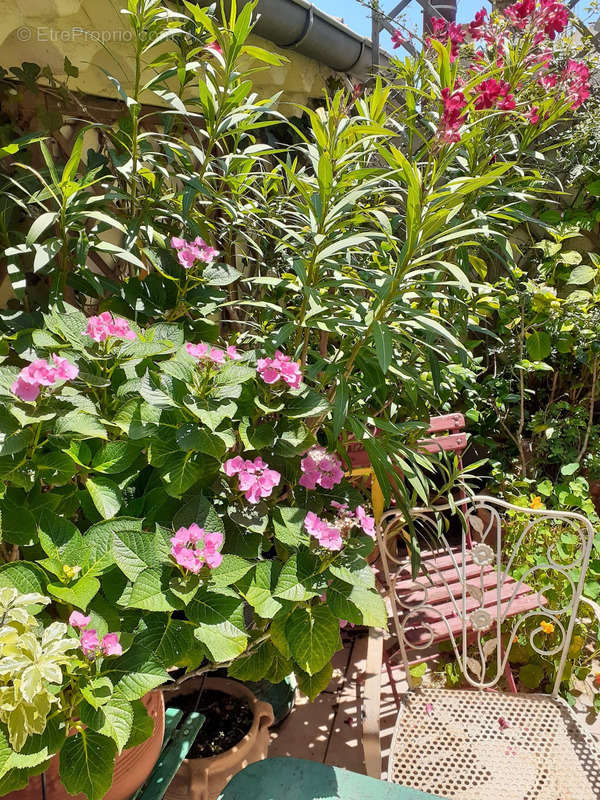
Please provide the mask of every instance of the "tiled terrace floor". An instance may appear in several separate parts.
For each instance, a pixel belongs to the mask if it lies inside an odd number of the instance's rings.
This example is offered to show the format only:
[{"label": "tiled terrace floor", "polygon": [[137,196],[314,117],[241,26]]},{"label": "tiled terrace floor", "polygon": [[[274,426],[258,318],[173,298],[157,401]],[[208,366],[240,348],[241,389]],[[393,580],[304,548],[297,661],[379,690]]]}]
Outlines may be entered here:
[{"label": "tiled terrace floor", "polygon": [[[298,694],[293,711],[272,734],[269,757],[290,756],[312,760],[362,773],[365,772],[362,746],[358,722],[360,687],[357,682],[366,667],[367,635],[344,635],[344,649],[336,654],[333,663],[334,670],[332,679],[326,690],[312,703]],[[385,669],[382,674],[381,732],[384,778],[391,738],[396,715],[396,708]],[[596,736],[600,737],[600,718],[591,716],[582,705],[577,711],[580,722],[585,722]],[[408,687],[404,681],[398,683],[398,691],[403,692]]]}]

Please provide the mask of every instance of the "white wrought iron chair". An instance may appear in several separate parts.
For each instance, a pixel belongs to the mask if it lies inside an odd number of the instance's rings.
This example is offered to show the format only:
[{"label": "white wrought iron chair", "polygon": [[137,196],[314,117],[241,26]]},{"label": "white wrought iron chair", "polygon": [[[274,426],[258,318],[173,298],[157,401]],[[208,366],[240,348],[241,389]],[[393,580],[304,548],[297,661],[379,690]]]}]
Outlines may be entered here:
[{"label": "white wrought iron chair", "polygon": [[[416,535],[435,545],[413,581],[406,541],[407,524],[399,509],[385,512],[378,527],[378,538],[395,636],[410,689],[402,697],[389,756],[387,780],[454,800],[600,800],[600,749],[594,737],[580,726],[568,705],[558,695],[580,603],[587,602],[582,593],[594,532],[589,520],[578,514],[517,507],[496,498],[477,496],[456,501],[463,532],[445,533],[450,505],[413,509]],[[498,690],[513,644],[526,622],[530,645],[542,656],[559,659],[552,694],[528,693],[512,694]],[[436,641],[436,625],[445,625],[455,657],[471,689],[416,688],[408,668],[412,659]],[[364,685],[365,698],[363,736],[367,774],[381,778],[382,770],[379,724],[383,631],[371,632]],[[547,549],[547,563],[533,566],[517,579],[511,573],[521,550],[540,524],[556,536]],[[540,571],[566,577],[571,601],[562,608],[553,608],[543,593],[530,589]],[[502,553],[503,527],[501,511],[527,515],[511,553]],[[577,536],[572,563],[566,564],[555,546],[567,529]],[[515,614],[512,605],[520,599],[522,612]],[[554,628],[550,637],[538,622]],[[448,592],[447,602],[440,604],[440,592]],[[529,601],[523,602],[523,586],[527,588]],[[572,570],[579,570],[577,582],[573,580]],[[469,547],[466,529],[470,530],[472,541]]]}]

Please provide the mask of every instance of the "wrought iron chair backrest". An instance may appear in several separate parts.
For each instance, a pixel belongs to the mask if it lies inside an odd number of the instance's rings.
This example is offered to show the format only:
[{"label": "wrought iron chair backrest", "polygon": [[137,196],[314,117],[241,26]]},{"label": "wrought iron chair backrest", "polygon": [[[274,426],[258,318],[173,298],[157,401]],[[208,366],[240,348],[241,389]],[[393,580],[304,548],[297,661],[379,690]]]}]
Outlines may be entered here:
[{"label": "wrought iron chair backrest", "polygon": [[[552,695],[558,693],[575,624],[594,535],[593,527],[585,515],[519,507],[496,498],[476,496],[457,500],[455,504],[413,509],[414,534],[421,548],[430,552],[422,558],[416,577],[412,576],[410,551],[406,545],[409,527],[400,510],[392,510],[384,513],[376,530],[400,654],[410,683],[409,662],[441,638],[449,639],[461,671],[471,685],[481,689],[496,685],[502,676],[514,643],[524,636],[537,653],[558,661]],[[539,563],[528,567],[523,554],[543,542],[545,556]],[[554,579],[562,583],[560,604],[548,588]],[[450,518],[460,521],[460,530],[452,529]],[[504,552],[503,541],[509,538],[510,552]],[[467,530],[471,532],[472,542],[468,543]],[[444,636],[438,636],[441,625]]]}]

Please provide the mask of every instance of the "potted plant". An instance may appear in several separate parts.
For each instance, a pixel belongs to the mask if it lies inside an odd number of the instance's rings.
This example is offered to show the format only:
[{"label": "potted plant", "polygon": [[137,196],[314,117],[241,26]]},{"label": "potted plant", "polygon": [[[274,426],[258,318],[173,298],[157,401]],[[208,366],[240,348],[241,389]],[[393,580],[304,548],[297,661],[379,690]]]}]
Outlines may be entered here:
[{"label": "potted plant", "polygon": [[[301,691],[313,698],[330,680],[332,655],[340,646],[339,621],[385,626],[385,609],[365,560],[373,545],[373,520],[364,509],[361,495],[345,481],[340,459],[318,443],[304,420],[327,407],[327,401],[304,383],[300,366],[282,353],[262,354],[226,343],[186,342],[183,324],[158,324],[144,328],[108,312],[89,318],[65,304],[45,315],[45,327],[19,333],[9,356],[11,364],[0,367],[0,413],[4,434],[2,519],[5,545],[18,551],[19,559],[0,565],[0,585],[20,598],[29,625],[37,621],[40,652],[45,655],[47,631],[60,631],[62,668],[44,677],[47,701],[24,740],[11,736],[5,720],[0,725],[10,755],[0,785],[0,793],[21,789],[58,752],[57,772],[68,791],[100,800],[110,788],[115,755],[151,732],[141,699],[170,680],[169,667],[185,668],[172,685],[183,690],[188,679],[224,667],[232,679],[280,681],[293,671]],[[19,677],[5,672],[5,692],[15,691]]]}]

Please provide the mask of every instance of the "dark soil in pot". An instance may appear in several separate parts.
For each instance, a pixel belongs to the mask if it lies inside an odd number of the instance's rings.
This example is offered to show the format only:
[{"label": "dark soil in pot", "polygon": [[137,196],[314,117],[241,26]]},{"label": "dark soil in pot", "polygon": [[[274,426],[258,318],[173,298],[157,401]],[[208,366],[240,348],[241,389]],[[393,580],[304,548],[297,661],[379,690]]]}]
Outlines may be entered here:
[{"label": "dark soil in pot", "polygon": [[250,730],[253,720],[253,712],[246,698],[234,697],[219,691],[207,689],[202,691],[199,698],[197,692],[179,696],[167,704],[182,710],[186,713],[196,711],[207,717],[200,731],[188,754],[188,758],[205,758],[218,755],[238,744]]}]

